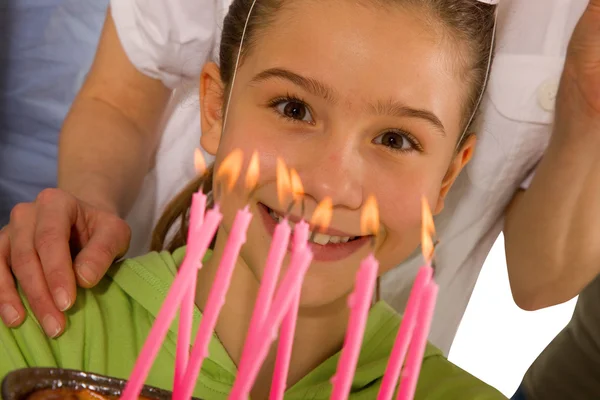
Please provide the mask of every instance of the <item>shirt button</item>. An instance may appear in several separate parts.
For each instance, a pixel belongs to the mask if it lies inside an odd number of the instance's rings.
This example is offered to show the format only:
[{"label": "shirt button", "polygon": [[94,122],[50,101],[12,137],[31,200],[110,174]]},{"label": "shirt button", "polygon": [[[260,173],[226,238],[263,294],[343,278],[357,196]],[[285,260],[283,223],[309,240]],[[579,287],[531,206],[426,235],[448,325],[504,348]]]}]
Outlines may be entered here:
[{"label": "shirt button", "polygon": [[546,111],[550,112],[554,111],[555,107],[556,99],[559,86],[559,81],[556,79],[549,79],[540,86],[538,90],[538,102],[541,108]]}]

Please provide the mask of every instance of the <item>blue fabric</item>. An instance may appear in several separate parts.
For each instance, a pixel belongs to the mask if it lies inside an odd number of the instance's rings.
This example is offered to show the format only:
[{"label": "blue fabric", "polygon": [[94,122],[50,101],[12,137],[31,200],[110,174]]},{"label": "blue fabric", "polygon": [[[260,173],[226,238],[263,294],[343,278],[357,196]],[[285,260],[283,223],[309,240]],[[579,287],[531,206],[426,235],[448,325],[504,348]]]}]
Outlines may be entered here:
[{"label": "blue fabric", "polygon": [[527,396],[526,398],[525,393],[523,386],[522,384],[517,390],[513,396],[512,395],[511,400],[527,400]]},{"label": "blue fabric", "polygon": [[0,227],[6,223],[11,209],[16,203],[33,200],[42,188],[56,186],[58,136],[64,118],[92,62],[108,4],[108,0],[1,0],[0,6]]}]

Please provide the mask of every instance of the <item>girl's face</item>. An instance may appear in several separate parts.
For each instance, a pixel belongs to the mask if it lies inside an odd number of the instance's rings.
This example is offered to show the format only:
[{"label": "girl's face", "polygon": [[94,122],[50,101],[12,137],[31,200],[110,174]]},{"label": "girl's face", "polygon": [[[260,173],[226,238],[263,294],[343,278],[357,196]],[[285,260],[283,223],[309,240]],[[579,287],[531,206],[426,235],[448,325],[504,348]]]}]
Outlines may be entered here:
[{"label": "girl's face", "polygon": [[[258,188],[249,200],[241,178],[237,187],[222,202],[225,233],[230,229],[236,210],[249,203],[254,216],[241,257],[257,278],[261,278],[277,217],[285,212],[287,205],[279,205],[276,181],[276,161],[279,157],[298,172],[304,186],[307,220],[323,198],[330,197],[333,205],[333,216],[328,235],[316,238],[321,243],[312,245],[315,256],[305,281],[302,299],[303,306],[322,306],[343,298],[352,288],[360,260],[371,251],[370,239],[360,229],[361,212],[369,195],[374,195],[379,203],[381,225],[375,248],[381,275],[404,260],[420,245],[421,197],[425,195],[435,212],[441,211],[445,195],[469,157],[474,143],[472,139],[456,154],[467,89],[461,79],[453,43],[411,11],[398,7],[379,7],[347,1],[303,1],[288,3],[269,27],[261,34],[238,70],[225,129],[222,135],[223,87],[215,64],[205,66],[201,81],[203,148],[216,156],[216,170],[227,155],[235,149],[241,149],[248,160],[255,149],[260,153],[261,170]],[[291,220],[300,218],[301,207],[295,207],[291,214]]]}]

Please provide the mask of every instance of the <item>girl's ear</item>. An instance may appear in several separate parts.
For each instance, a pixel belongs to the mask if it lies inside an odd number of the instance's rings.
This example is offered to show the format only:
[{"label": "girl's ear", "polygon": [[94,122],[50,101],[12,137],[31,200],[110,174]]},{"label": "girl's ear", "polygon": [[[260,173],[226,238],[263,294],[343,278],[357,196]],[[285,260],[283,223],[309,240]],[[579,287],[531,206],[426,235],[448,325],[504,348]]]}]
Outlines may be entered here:
[{"label": "girl's ear", "polygon": [[200,101],[201,123],[201,145],[208,154],[215,156],[219,146],[223,124],[223,116],[224,86],[220,76],[220,69],[217,64],[213,62],[208,62],[203,69],[200,78]]},{"label": "girl's ear", "polygon": [[452,161],[446,174],[442,182],[437,204],[434,211],[434,214],[438,214],[443,210],[445,199],[450,189],[461,171],[472,158],[476,141],[476,136],[472,133],[467,139]]}]

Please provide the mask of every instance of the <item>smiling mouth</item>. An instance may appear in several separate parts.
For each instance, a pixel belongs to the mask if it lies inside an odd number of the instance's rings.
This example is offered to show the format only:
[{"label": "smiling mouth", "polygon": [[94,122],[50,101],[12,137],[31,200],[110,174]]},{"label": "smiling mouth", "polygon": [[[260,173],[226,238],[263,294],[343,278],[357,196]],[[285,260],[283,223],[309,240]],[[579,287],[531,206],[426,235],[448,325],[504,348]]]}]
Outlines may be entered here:
[{"label": "smiling mouth", "polygon": [[[346,236],[329,234],[324,232],[334,233],[329,230],[324,230],[311,226],[309,237],[309,241],[313,243],[321,246],[346,244],[352,242],[365,238],[365,236]],[[277,223],[281,223],[285,218],[283,215],[261,203],[266,209],[272,220]],[[288,217],[288,222],[293,230],[296,223],[292,221]]]}]

